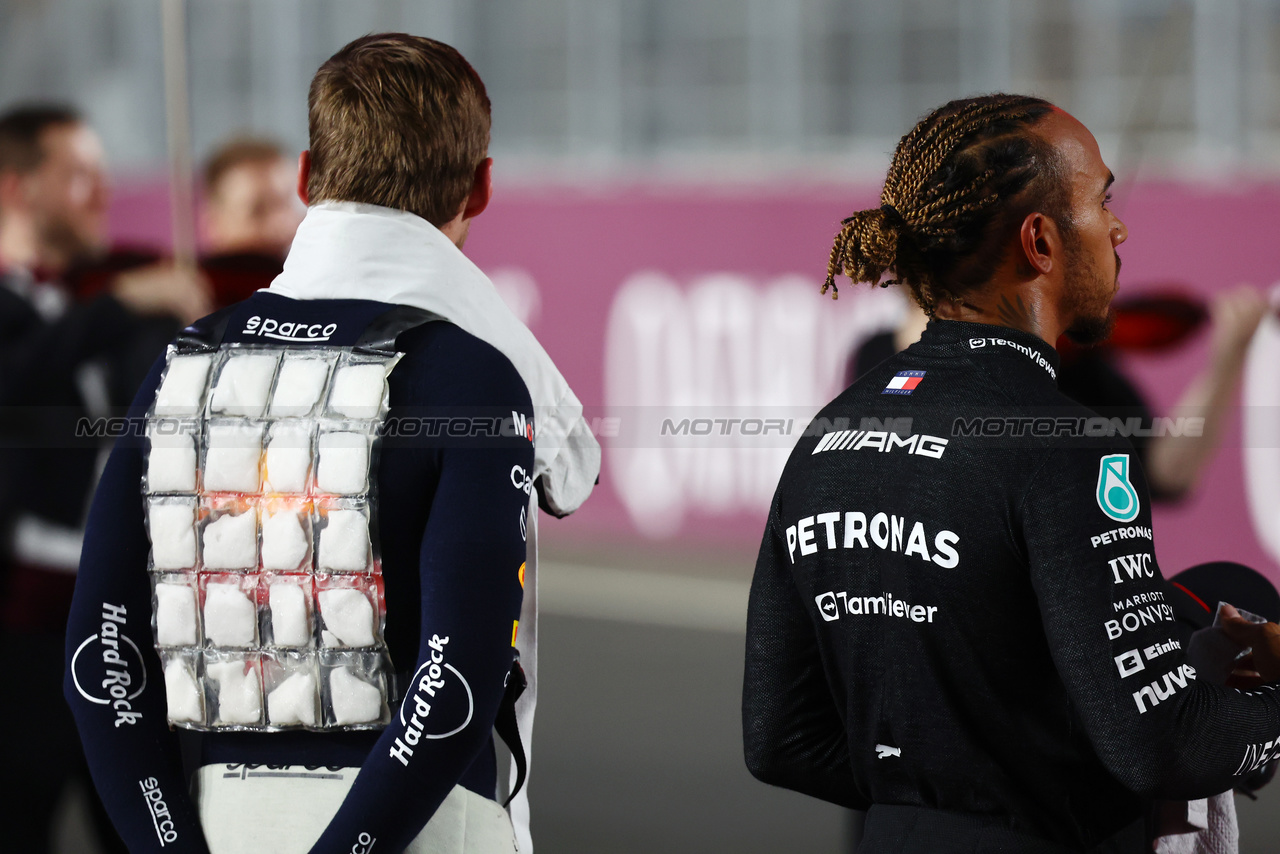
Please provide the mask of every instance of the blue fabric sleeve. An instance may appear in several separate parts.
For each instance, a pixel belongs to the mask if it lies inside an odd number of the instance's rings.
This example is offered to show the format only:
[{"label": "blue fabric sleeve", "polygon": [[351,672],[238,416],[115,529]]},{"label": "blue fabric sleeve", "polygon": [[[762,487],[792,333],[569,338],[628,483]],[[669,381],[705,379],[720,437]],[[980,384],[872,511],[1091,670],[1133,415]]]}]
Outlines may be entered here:
[{"label": "blue fabric sleeve", "polygon": [[68,621],[64,692],[77,724],[94,782],[114,825],[131,852],[201,853],[207,851],[197,812],[186,790],[176,735],[168,726],[164,674],[154,647],[151,628],[151,588],[146,568],[149,549],[141,490],[144,439],[142,433],[143,417],[159,380],[163,357],[153,368],[133,404],[129,424],[138,427],[119,440],[104,471],[90,511],[75,592]]},{"label": "blue fabric sleeve", "polygon": [[[317,854],[347,854],[359,845],[387,852],[401,851],[418,834],[488,743],[515,654],[512,644],[521,603],[525,544],[523,522],[530,498],[533,444],[521,434],[429,447],[430,442],[389,443],[380,463],[380,528],[398,515],[389,500],[414,501],[406,486],[417,481],[417,493],[429,491],[431,477],[438,476],[420,547],[420,631],[417,655],[404,699],[364,763],[343,804],[311,851]],[[444,407],[456,413],[503,411],[533,418],[528,392],[511,363],[487,345],[461,346],[453,332],[433,338],[433,346],[407,357],[392,375],[392,419],[397,417],[396,399],[417,401],[438,414]]]}]

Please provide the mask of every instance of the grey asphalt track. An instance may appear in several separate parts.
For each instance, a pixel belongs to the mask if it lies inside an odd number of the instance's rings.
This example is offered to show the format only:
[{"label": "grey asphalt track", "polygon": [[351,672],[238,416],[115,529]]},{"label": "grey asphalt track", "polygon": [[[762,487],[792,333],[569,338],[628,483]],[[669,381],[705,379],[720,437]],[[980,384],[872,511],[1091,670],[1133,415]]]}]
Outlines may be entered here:
[{"label": "grey asphalt track", "polygon": [[746,854],[838,851],[844,830],[843,810],[787,791],[766,787],[750,777],[742,759],[740,713],[742,635],[723,632],[660,627],[551,615],[543,621],[540,658],[543,663],[531,793],[534,838],[539,852],[632,854],[730,851]]}]

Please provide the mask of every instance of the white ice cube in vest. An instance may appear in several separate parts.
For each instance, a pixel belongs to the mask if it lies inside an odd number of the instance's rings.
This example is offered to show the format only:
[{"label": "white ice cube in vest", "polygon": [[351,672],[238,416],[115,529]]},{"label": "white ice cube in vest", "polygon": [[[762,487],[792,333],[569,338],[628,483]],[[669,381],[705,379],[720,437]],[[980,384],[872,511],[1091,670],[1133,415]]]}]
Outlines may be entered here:
[{"label": "white ice cube in vest", "polygon": [[348,667],[340,666],[332,671],[330,677],[330,696],[336,724],[343,725],[365,723],[376,720],[380,717],[382,704],[381,691],[377,686],[361,680]]},{"label": "white ice cube in vest", "polygon": [[370,544],[367,518],[357,510],[330,510],[327,517],[327,526],[320,531],[318,563],[320,569],[344,572],[356,572],[366,569]]},{"label": "white ice cube in vest", "polygon": [[162,570],[184,569],[194,567],[196,554],[195,510],[193,505],[181,503],[166,504],[154,503],[150,506],[149,517],[153,559],[156,568]]},{"label": "white ice cube in vest", "polygon": [[237,583],[209,582],[206,590],[204,610],[204,624],[206,637],[217,647],[245,647],[253,645],[255,637],[256,617],[256,606],[249,596]]},{"label": "white ice cube in vest", "polygon": [[195,492],[197,463],[194,435],[186,433],[157,433],[149,430],[150,447],[148,452],[147,489],[154,493],[177,492]]},{"label": "white ice cube in vest", "polygon": [[296,570],[306,557],[309,544],[307,534],[296,511],[291,509],[286,509],[274,514],[265,515],[262,527],[262,565],[265,570]]},{"label": "white ice cube in vest", "polygon": [[156,600],[156,621],[157,641],[160,646],[191,646],[197,643],[197,614],[195,589],[186,584],[157,583],[155,590]]},{"label": "white ice cube in vest", "polygon": [[336,372],[330,397],[329,409],[351,418],[368,419],[377,417],[385,391],[386,370],[384,365],[380,363],[346,365]]},{"label": "white ice cube in vest", "polygon": [[201,696],[198,686],[189,669],[181,659],[174,658],[168,662],[164,671],[168,716],[169,720],[177,722],[199,722],[203,719]]},{"label": "white ice cube in vest", "polygon": [[369,466],[369,440],[364,434],[349,432],[321,433],[318,440],[319,460],[316,485],[323,492],[348,495],[362,493],[367,489]]},{"label": "white ice cube in vest", "polygon": [[228,358],[220,372],[212,393],[211,412],[219,414],[254,417],[261,416],[265,409],[278,358],[277,354],[267,355],[239,355]]},{"label": "white ice cube in vest", "polygon": [[249,511],[236,515],[226,514],[209,524],[204,530],[203,545],[203,558],[205,567],[211,569],[250,569],[256,567],[256,530],[253,511]]},{"label": "white ice cube in vest", "polygon": [[324,388],[328,373],[329,363],[324,359],[286,358],[283,362],[271,403],[270,414],[277,417],[300,416],[308,414],[319,400]]},{"label": "white ice cube in vest", "polygon": [[301,724],[314,727],[316,720],[317,691],[315,678],[311,673],[293,673],[268,694],[267,703],[269,723],[279,726],[296,725]]},{"label": "white ice cube in vest", "polygon": [[300,493],[306,491],[307,479],[311,463],[311,433],[308,424],[277,423],[273,429],[268,441],[266,456],[266,489],[271,492]]},{"label": "white ice cube in vest", "polygon": [[269,602],[273,640],[276,645],[288,647],[300,647],[309,645],[311,637],[311,629],[308,618],[307,607],[307,591],[301,585],[284,582],[278,582],[270,585],[269,592]]},{"label": "white ice cube in vest", "polygon": [[374,608],[363,590],[347,588],[334,588],[321,591],[318,595],[320,610],[326,630],[336,638],[337,644],[328,643],[326,638],[326,645],[339,645],[351,647],[366,647],[374,645]]},{"label": "white ice cube in vest", "polygon": [[209,429],[209,441],[204,474],[204,486],[207,491],[226,492],[258,493],[260,485],[261,439],[261,428],[254,424],[212,424]]},{"label": "white ice cube in vest", "polygon": [[197,415],[200,409],[212,361],[212,354],[175,356],[170,360],[164,377],[157,392],[155,404],[155,414],[159,416],[177,417]]},{"label": "white ice cube in vest", "polygon": [[261,689],[256,668],[250,667],[246,673],[245,663],[238,661],[211,663],[206,668],[206,673],[218,683],[218,717],[223,723],[244,724],[258,723],[261,718],[262,706]]}]

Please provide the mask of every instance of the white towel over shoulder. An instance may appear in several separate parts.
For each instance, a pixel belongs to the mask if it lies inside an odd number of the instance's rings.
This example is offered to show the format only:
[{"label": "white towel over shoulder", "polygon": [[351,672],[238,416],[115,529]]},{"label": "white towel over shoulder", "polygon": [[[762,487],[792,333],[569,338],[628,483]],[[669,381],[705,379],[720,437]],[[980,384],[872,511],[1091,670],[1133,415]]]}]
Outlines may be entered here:
[{"label": "white towel over shoulder", "polygon": [[[366,299],[415,307],[433,312],[496,348],[510,360],[526,384],[535,410],[534,475],[551,510],[559,516],[574,512],[588,497],[600,472],[601,448],[584,420],[582,405],[539,342],[508,308],[489,279],[447,237],[425,220],[404,211],[351,202],[324,202],[310,207],[296,234],[284,269],[267,290],[292,299]],[[519,728],[530,767],[532,724],[537,694],[537,505],[532,497],[528,516],[525,588],[517,646],[529,685],[516,707]],[[521,854],[530,854],[527,787],[513,800],[510,809]]]}]

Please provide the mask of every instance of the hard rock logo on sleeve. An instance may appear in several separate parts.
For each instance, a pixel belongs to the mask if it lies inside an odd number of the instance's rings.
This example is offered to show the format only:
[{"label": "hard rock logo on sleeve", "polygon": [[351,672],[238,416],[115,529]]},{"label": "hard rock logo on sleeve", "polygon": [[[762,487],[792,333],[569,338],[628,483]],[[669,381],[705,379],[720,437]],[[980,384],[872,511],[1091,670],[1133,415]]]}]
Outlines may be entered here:
[{"label": "hard rock logo on sleeve", "polygon": [[153,600],[153,631],[162,663],[170,723],[187,728],[267,731],[380,728],[388,724],[390,663],[384,641],[385,603],[372,494],[380,429],[389,409],[387,377],[400,356],[351,348],[226,344],[215,350],[186,351],[172,346],[147,424],[149,446],[144,482]]}]

